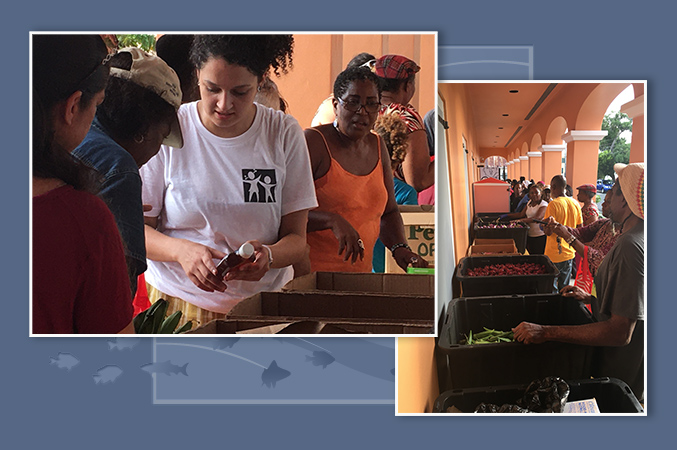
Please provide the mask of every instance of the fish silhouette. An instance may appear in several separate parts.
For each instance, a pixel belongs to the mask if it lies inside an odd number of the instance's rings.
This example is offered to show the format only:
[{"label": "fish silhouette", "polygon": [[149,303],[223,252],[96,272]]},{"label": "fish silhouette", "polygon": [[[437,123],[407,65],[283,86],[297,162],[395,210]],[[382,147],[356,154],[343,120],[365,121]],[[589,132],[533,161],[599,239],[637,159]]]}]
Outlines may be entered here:
[{"label": "fish silhouette", "polygon": [[314,366],[318,366],[322,365],[324,369],[330,364],[336,360],[332,355],[325,351],[312,351],[313,357],[306,355],[306,362],[311,361]]},{"label": "fish silhouette", "polygon": [[113,365],[107,365],[98,370],[93,376],[96,384],[102,383],[103,384],[110,382],[114,382],[123,372],[121,368],[117,366]]},{"label": "fish silhouette", "polygon": [[275,360],[273,360],[267,369],[264,370],[261,377],[263,384],[269,387],[276,387],[276,383],[281,380],[291,375],[291,372],[281,368],[278,366]]},{"label": "fish silhouette", "polygon": [[323,349],[332,355],[335,359],[336,363],[366,375],[391,382],[395,380],[390,371],[393,366],[395,353],[392,348],[378,343],[388,338],[376,338],[372,339],[335,337],[337,338],[317,338],[312,342],[297,338],[289,338],[284,342],[311,352],[316,351],[320,342]]},{"label": "fish silhouette", "polygon": [[242,338],[239,337],[221,337],[217,338],[213,338],[211,341],[211,345],[214,350],[222,349],[226,348],[230,348]]},{"label": "fish silhouette", "polygon": [[168,375],[178,374],[181,373],[188,376],[186,368],[187,368],[188,363],[182,366],[177,365],[173,364],[168,360],[168,361],[157,363],[151,363],[141,366],[141,369],[151,374],[156,373],[162,373]]},{"label": "fish silhouette", "polygon": [[133,337],[119,337],[108,341],[109,350],[117,349],[118,350],[133,349],[141,340],[141,338]]},{"label": "fish silhouette", "polygon": [[67,369],[69,372],[75,365],[79,364],[79,360],[70,353],[65,353],[59,352],[56,358],[50,358],[50,364],[56,365],[60,369]]}]

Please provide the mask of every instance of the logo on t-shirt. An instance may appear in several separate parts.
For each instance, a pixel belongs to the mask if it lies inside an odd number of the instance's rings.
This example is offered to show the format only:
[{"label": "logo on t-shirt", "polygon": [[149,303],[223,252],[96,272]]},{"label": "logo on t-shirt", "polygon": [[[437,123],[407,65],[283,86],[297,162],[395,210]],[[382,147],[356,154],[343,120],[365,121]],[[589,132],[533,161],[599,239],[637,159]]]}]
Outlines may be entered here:
[{"label": "logo on t-shirt", "polygon": [[277,183],[275,169],[242,169],[244,194],[244,201],[247,203],[276,203],[276,191]]}]

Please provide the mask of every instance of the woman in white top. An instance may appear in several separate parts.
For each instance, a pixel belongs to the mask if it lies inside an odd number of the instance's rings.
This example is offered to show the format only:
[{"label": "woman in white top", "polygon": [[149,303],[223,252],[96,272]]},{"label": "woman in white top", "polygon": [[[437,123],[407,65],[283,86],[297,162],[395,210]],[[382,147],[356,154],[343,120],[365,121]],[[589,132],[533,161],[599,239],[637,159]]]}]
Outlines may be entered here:
[{"label": "woman in white top", "polygon": [[[292,265],[305,255],[308,210],[317,206],[307,148],[302,129],[293,117],[255,103],[254,98],[269,71],[277,74],[292,65],[293,36],[287,35],[200,35],[195,37],[191,51],[191,59],[197,70],[201,100],[181,106],[178,114],[184,138],[184,147],[180,149],[165,146],[142,170],[144,203],[153,207],[146,215],[146,237],[149,266],[146,276],[151,301],[163,298],[170,300],[169,312],[182,309],[185,319],[201,323],[221,317],[241,300],[258,292],[279,290],[293,276]],[[255,261],[244,265],[222,278],[217,275],[216,265],[225,255],[238,249],[245,242],[250,242],[255,247]]]},{"label": "woman in white top", "polygon": [[542,199],[542,192],[540,186],[536,184],[531,184],[528,191],[529,201],[526,207],[521,212],[509,214],[506,216],[511,219],[529,224],[529,228],[526,247],[529,254],[544,254],[546,242],[546,236],[539,223],[536,222],[532,219],[543,220],[548,203]]}]

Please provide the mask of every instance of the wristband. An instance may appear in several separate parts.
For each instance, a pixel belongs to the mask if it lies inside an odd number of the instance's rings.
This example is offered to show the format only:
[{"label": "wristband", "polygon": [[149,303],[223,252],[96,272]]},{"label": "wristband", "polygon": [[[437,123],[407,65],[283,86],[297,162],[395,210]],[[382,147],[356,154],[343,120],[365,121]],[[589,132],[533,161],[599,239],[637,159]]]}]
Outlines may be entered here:
[{"label": "wristband", "polygon": [[410,251],[412,251],[411,250],[410,246],[406,243],[397,243],[390,248],[391,253],[394,253],[395,250],[401,247],[403,247]]},{"label": "wristband", "polygon": [[569,245],[571,245],[577,238],[574,236],[573,236],[565,241]]},{"label": "wristband", "polygon": [[270,247],[268,245],[262,244],[262,247],[267,249],[268,251],[268,257],[269,261],[268,268],[270,269],[273,263],[273,260],[272,251]]}]

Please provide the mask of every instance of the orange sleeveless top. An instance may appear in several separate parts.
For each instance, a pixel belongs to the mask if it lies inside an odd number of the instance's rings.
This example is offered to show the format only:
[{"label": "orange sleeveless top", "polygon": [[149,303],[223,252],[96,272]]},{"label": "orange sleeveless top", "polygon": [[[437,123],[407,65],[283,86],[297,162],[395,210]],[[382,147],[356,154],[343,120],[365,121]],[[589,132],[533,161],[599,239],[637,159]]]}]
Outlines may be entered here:
[{"label": "orange sleeveless top", "polygon": [[311,232],[307,233],[307,241],[310,247],[311,271],[356,272],[372,272],[372,258],[374,245],[380,234],[380,220],[386,206],[388,195],[384,181],[381,157],[380,140],[378,140],[378,161],[375,168],[367,175],[355,175],[345,170],[333,157],[326,140],[320,131],[316,130],[321,135],[331,159],[329,170],[326,174],[314,182],[319,205],[318,210],[336,213],[348,221],[359,234],[364,244],[364,260],[358,259],[353,265],[350,260],[343,262],[344,254],[338,255],[338,241],[330,229]]}]

